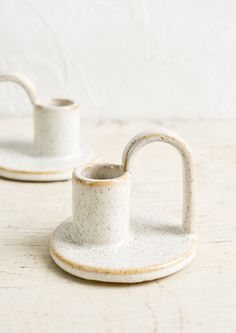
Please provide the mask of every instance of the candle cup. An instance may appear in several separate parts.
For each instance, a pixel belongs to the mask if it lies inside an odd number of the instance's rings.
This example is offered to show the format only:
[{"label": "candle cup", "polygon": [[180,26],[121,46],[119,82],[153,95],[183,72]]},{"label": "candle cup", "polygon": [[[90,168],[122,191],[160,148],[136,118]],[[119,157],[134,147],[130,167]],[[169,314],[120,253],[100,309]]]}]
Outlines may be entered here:
[{"label": "candle cup", "polygon": [[128,238],[129,232],[129,213],[130,191],[130,174],[124,171],[120,165],[108,164],[95,164],[97,165],[87,166],[75,169],[73,176],[73,223],[74,221],[73,235],[74,239],[80,243],[84,243],[92,245],[102,245],[100,244],[111,245],[117,244]]},{"label": "candle cup", "polygon": [[34,105],[34,136],[33,153],[37,156],[45,156],[50,157],[59,156],[63,157],[72,156],[78,154],[80,149],[79,142],[79,105],[70,100],[64,99],[53,99],[46,104],[38,103]]}]

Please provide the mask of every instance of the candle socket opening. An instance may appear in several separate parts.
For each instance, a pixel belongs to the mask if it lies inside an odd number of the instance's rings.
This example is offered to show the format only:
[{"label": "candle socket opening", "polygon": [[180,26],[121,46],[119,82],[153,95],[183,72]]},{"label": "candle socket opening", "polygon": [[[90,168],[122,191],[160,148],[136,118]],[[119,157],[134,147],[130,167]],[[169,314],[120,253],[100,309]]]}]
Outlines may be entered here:
[{"label": "candle socket opening", "polygon": [[107,180],[111,179],[120,178],[124,173],[122,167],[119,165],[97,165],[93,166],[89,166],[84,168],[81,173],[81,176],[89,180]]},{"label": "candle socket opening", "polygon": [[75,103],[71,100],[67,99],[54,98],[50,100],[49,103],[50,106],[62,107],[69,106],[73,105]]}]

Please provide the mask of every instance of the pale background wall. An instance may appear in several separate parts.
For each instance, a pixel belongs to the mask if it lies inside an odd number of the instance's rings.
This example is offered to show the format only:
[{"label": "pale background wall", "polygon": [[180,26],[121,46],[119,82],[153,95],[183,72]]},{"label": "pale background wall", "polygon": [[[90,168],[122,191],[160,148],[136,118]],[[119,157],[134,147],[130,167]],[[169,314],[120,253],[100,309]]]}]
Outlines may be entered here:
[{"label": "pale background wall", "polygon": [[[115,119],[146,118],[159,120],[169,118],[197,119],[202,118],[236,118],[236,1],[224,0],[77,0],[0,0],[0,72],[16,71],[24,74],[34,83],[40,96],[45,99],[58,96],[71,97],[80,101],[83,118],[96,119]],[[30,115],[32,111],[30,105],[21,89],[10,83],[0,83],[0,115]]]}]

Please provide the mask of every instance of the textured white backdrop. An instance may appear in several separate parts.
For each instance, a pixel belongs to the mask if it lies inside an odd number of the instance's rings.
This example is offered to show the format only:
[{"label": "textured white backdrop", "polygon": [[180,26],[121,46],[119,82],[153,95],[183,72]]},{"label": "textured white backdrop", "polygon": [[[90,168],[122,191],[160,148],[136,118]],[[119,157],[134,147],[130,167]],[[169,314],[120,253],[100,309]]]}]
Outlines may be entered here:
[{"label": "textured white backdrop", "polygon": [[[99,120],[114,119],[146,118],[159,120],[169,118],[193,119],[206,118],[223,118],[236,117],[236,0],[220,0],[65,0],[0,0],[0,72],[16,71],[25,75],[33,82],[41,98],[62,97],[70,97],[80,101],[83,118]],[[29,115],[32,111],[26,96],[23,91],[12,83],[0,83],[0,115]]]}]

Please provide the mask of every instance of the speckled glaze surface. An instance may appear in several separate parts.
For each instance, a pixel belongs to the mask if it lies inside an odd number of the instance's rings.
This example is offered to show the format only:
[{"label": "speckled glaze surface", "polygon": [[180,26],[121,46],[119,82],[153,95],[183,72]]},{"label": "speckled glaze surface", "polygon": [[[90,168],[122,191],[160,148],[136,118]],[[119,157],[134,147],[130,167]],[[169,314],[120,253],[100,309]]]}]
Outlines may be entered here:
[{"label": "speckled glaze surface", "polygon": [[91,161],[93,157],[92,150],[88,147],[80,148],[79,135],[79,105],[70,100],[56,98],[47,102],[43,102],[39,100],[32,85],[24,78],[16,74],[0,75],[0,81],[10,81],[21,85],[25,90],[29,97],[34,109],[34,138],[33,142],[24,142],[24,146],[22,150],[21,138],[14,137],[14,145],[11,140],[0,142],[0,176],[17,180],[40,181],[48,181],[65,180],[71,178],[74,167]]},{"label": "speckled glaze surface", "polygon": [[[183,139],[165,129],[155,129],[140,133],[129,142],[124,151],[122,165],[104,164],[96,164],[77,168],[73,175],[73,216],[65,221],[57,228],[52,236],[50,244],[50,252],[53,259],[62,269],[76,276],[88,279],[110,282],[132,283],[145,281],[167,276],[185,267],[194,257],[196,247],[194,231],[194,168],[190,149]],[[130,210],[130,191],[131,161],[136,152],[144,145],[156,141],[165,142],[174,146],[181,154],[183,161],[184,187],[184,201],[183,220],[181,225],[171,217],[156,211],[145,211],[145,207],[135,207]]]}]

